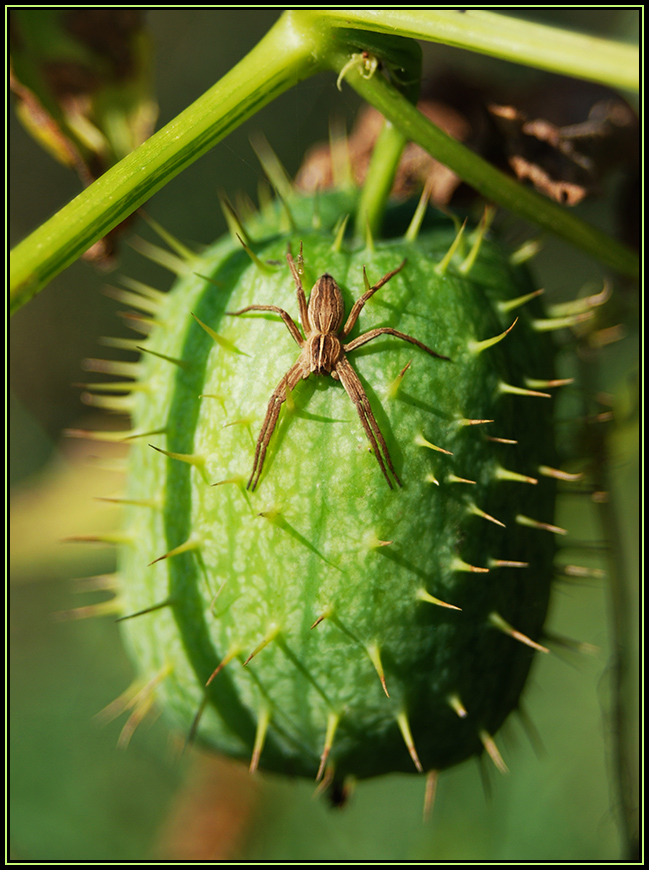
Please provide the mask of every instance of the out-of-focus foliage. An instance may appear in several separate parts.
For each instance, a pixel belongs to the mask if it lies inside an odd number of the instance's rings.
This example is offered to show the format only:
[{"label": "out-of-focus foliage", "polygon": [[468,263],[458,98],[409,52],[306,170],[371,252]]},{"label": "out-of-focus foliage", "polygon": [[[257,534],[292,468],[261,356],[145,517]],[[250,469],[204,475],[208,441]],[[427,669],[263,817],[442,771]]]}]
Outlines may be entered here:
[{"label": "out-of-focus foliage", "polygon": [[[11,88],[17,98],[16,113],[27,130],[55,159],[76,172],[86,186],[143,142],[152,133],[158,110],[152,92],[152,56],[150,39],[141,11],[125,9],[25,9],[10,11]],[[85,255],[90,259],[100,260],[113,252],[113,242],[105,239]]]}]

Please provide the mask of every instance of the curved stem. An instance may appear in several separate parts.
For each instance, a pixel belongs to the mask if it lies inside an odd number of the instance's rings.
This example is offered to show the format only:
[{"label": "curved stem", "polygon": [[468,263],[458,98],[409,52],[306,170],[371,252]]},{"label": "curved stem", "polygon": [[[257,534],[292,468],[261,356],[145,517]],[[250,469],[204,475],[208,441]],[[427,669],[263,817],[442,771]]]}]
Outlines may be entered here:
[{"label": "curved stem", "polygon": [[375,144],[356,213],[355,236],[359,240],[365,237],[367,230],[373,238],[379,235],[383,217],[391,188],[403,149],[407,143],[407,139],[398,128],[386,121]]},{"label": "curved stem", "polygon": [[[292,85],[326,67],[340,71],[358,45],[388,60],[400,88],[409,92],[412,53],[403,37],[415,37],[446,43],[522,63],[625,87],[637,85],[637,54],[633,47],[571,33],[480,10],[304,10],[286,11],[267,35],[239,64],[177,118],[106,173],[12,251],[11,309],[16,310],[116,225],[125,219],[155,192],[254,113]],[[368,99],[388,117],[403,136],[417,141],[489,198],[563,236],[623,272],[635,274],[638,262],[626,249],[500,173],[434,128],[411,105],[406,112],[404,96],[392,101],[389,91],[378,92],[382,76],[375,75],[365,89]],[[375,223],[382,208],[377,199],[367,210]],[[396,132],[387,151],[399,149]],[[352,71],[350,81],[359,79]]]},{"label": "curved stem", "polygon": [[313,43],[314,33],[302,28],[296,31],[292,16],[284,15],[254,49],[215,85],[167,125],[98,179],[13,250],[10,295],[12,312],[24,304],[57,274],[83,254],[90,246],[133,212],[159,189],[258,110],[299,81],[319,70],[322,65]]},{"label": "curved stem", "polygon": [[640,62],[638,48],[634,46],[519,19],[513,16],[479,9],[451,10],[428,9],[382,10],[317,10],[318,17],[332,26],[366,29],[378,33],[393,34],[455,46],[525,65],[625,89],[638,90]]},{"label": "curved stem", "polygon": [[631,249],[575,216],[565,209],[506,175],[448,135],[425,117],[379,74],[366,79],[356,71],[351,70],[346,80],[365,100],[374,106],[405,135],[455,172],[467,183],[488,199],[570,242],[619,272],[634,277],[638,275],[639,268],[638,257]]}]

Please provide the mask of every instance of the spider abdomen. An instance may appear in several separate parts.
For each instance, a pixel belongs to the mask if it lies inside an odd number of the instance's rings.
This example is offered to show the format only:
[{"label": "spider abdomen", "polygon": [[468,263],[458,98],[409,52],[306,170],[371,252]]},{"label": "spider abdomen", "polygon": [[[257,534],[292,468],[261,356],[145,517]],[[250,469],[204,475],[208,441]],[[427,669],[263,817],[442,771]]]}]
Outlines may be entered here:
[{"label": "spider abdomen", "polygon": [[336,335],[316,333],[309,337],[307,341],[307,348],[310,372],[317,374],[331,373],[341,357],[342,351],[342,346],[340,341]]}]

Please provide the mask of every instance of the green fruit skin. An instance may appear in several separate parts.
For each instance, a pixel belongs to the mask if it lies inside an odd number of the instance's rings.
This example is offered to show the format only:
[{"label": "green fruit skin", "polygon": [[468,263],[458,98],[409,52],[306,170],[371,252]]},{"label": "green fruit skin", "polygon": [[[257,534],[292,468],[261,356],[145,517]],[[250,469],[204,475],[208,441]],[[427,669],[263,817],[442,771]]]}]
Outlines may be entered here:
[{"label": "green fruit skin", "polygon": [[[332,226],[346,206],[340,199],[321,197],[292,205],[298,229],[283,232],[278,210],[252,224],[252,248],[269,272],[254,264],[236,240],[223,239],[195,260],[162,301],[147,349],[183,361],[182,367],[148,353],[142,356],[141,390],[135,392],[134,431],[155,434],[133,441],[127,498],[151,502],[129,506],[120,569],[125,615],[165,602],[169,605],[121,624],[142,678],[156,683],[156,698],[186,733],[205,698],[195,737],[204,744],[235,757],[250,759],[260,718],[270,722],[259,760],[261,768],[314,778],[319,769],[328,724],[338,723],[328,757],[336,779],[415,770],[396,717],[405,712],[423,770],[444,769],[482,751],[480,731],[493,735],[518,703],[535,651],[492,626],[492,612],[534,640],[540,639],[548,604],[555,544],[552,532],[518,524],[517,514],[552,523],[556,483],[537,474],[540,464],[554,465],[552,399],[502,393],[501,382],[523,387],[525,377],[552,378],[553,348],[547,337],[531,328],[539,310],[535,301],[515,311],[500,311],[496,304],[535,290],[524,269],[511,267],[506,251],[486,240],[467,275],[459,271],[474,238],[469,232],[443,275],[435,271],[456,235],[452,223],[443,221],[411,243],[395,237],[366,248],[333,250]],[[234,318],[225,313],[253,304],[274,304],[299,318],[294,284],[285,259],[288,244],[296,257],[303,242],[306,293],[325,271],[341,286],[347,313],[364,288],[362,266],[373,284],[407,258],[407,265],[368,301],[350,337],[385,324],[412,335],[451,360],[442,361],[397,338],[385,335],[348,355],[362,381],[404,488],[390,489],[369,446],[355,408],[340,383],[325,375],[302,381],[283,408],[256,492],[246,492],[256,441],[272,391],[300,351],[278,316],[258,312]],[[470,343],[497,336],[520,314],[516,327],[499,343],[477,354]],[[212,340],[191,313],[237,347],[239,353]],[[499,467],[538,479],[537,484],[499,479]],[[153,451],[149,445],[199,458],[194,465]],[[418,599],[420,589],[462,610],[452,610]],[[378,649],[388,696],[370,655]],[[148,563],[187,542],[190,549],[152,564]],[[495,567],[491,559],[527,563],[527,567]],[[205,690],[206,682],[222,659],[230,659]],[[458,698],[468,715],[459,717],[450,700]],[[505,526],[472,513],[472,504]],[[450,454],[421,445],[421,436]],[[393,382],[411,360],[398,390]],[[457,570],[463,563],[490,571]],[[494,422],[465,425],[466,419]]]}]

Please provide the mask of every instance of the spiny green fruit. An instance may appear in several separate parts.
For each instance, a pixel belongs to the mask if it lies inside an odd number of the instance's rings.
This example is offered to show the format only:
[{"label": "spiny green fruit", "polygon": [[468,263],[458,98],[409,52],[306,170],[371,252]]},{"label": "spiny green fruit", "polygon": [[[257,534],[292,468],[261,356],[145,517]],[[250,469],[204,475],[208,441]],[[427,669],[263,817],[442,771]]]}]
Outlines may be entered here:
[{"label": "spiny green fruit", "polygon": [[[132,703],[146,705],[154,697],[180,727],[204,744],[260,768],[341,783],[346,776],[369,777],[395,771],[438,771],[487,750],[499,766],[504,766],[492,737],[518,703],[536,650],[541,650],[555,552],[552,401],[553,351],[528,274],[499,245],[483,237],[484,226],[459,236],[451,220],[441,219],[429,231],[358,246],[346,243],[340,218],[355,205],[347,196],[334,194],[292,202],[293,229],[282,229],[284,210],[272,206],[250,223],[246,250],[238,239],[224,238],[199,256],[168,257],[180,278],[166,295],[133,282],[131,300],[148,313],[139,324],[149,331],[131,399],[133,426],[124,543],[120,557],[120,599],[125,632],[144,686]],[[312,376],[284,394],[257,488],[248,487],[256,443],[271,395],[302,352],[276,313],[228,314],[253,305],[278,306],[300,321],[287,250],[296,258],[303,245],[305,293],[326,273],[341,287],[346,320],[356,299],[405,260],[405,265],[368,300],[346,342],[379,326],[397,329],[449,359],[436,358],[393,335],[383,335],[347,354],[367,396],[396,475],[383,474],[354,405],[340,382],[327,374]]]}]

